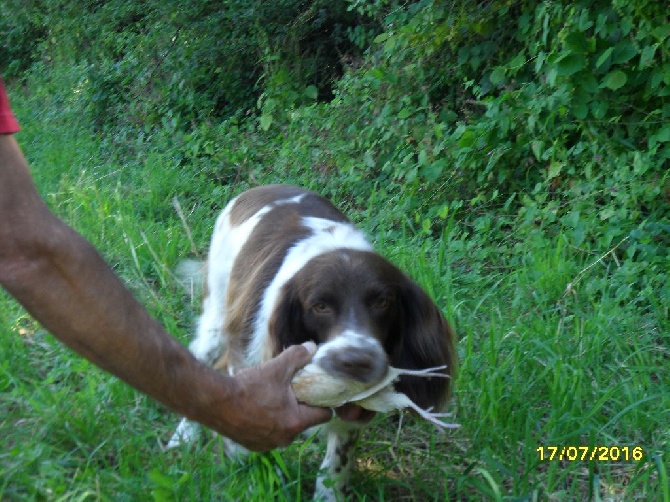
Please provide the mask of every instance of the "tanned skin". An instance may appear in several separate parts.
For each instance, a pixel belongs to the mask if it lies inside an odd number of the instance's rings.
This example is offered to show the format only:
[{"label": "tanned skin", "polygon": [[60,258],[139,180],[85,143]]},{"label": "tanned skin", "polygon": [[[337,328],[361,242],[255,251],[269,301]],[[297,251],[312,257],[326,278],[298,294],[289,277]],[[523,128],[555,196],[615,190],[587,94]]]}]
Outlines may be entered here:
[{"label": "tanned skin", "polygon": [[[198,361],[160,326],[134,298],[90,243],[54,215],[38,195],[22,151],[13,136],[0,134],[0,285],[19,301],[31,315],[56,337],[87,359],[187,418],[197,421],[254,451],[263,451],[289,444],[303,429],[329,420],[333,413],[329,410],[299,404],[289,384],[293,374],[311,360],[313,347],[293,346],[264,366],[243,371],[233,378],[221,375]],[[359,411],[344,408],[337,413],[343,418],[355,419]]]}]

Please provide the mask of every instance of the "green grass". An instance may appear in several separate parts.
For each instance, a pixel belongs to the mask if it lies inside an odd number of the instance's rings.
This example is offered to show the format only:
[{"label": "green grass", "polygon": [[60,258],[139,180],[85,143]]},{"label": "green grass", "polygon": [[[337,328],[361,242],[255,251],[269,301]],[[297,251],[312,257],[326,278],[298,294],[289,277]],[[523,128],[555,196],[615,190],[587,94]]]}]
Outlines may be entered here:
[{"label": "green grass", "polygon": [[[368,187],[374,208],[361,207],[353,200],[343,201],[363,228],[369,229],[380,250],[425,286],[457,328],[460,369],[452,410],[462,428],[442,434],[408,415],[377,417],[362,439],[353,484],[356,500],[669,500],[670,440],[670,328],[667,299],[643,287],[644,269],[614,253],[571,247],[568,237],[541,229],[518,236],[511,231],[477,232],[467,218],[450,221],[438,236],[421,232],[399,207],[385,200],[383,188]],[[239,463],[222,460],[217,439],[185,450],[164,451],[162,447],[180,418],[68,351],[38,326],[4,293],[0,298],[0,500],[299,500],[310,497],[324,445],[313,439]],[[177,337],[186,344],[197,305],[177,286],[171,271],[181,258],[205,251],[214,219],[231,195],[253,182],[292,181],[318,188],[320,177],[299,164],[308,165],[309,152],[294,153],[297,167],[280,172],[259,163],[283,160],[263,150],[234,160],[237,171],[226,181],[211,176],[229,158],[182,158],[185,139],[172,145],[169,133],[139,140],[121,156],[64,113],[45,122],[35,98],[16,105],[25,130],[18,136],[28,155],[41,193],[55,211],[92,241],[145,305]],[[538,447],[594,446],[643,447],[641,461],[540,460]],[[177,196],[194,243],[172,204]],[[341,187],[329,180],[329,192],[347,193],[346,178]],[[240,148],[251,148],[255,140],[239,135]],[[224,130],[216,141],[229,141],[237,133]],[[385,221],[401,222],[389,230]]]}]

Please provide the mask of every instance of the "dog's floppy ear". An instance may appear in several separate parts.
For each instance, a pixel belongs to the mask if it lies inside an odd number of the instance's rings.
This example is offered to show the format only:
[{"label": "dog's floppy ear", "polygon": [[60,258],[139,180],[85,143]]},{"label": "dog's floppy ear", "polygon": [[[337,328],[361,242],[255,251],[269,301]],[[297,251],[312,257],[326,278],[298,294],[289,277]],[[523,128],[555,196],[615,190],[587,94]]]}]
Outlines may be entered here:
[{"label": "dog's floppy ear", "polygon": [[302,309],[295,281],[291,280],[283,286],[281,294],[269,321],[270,339],[274,340],[276,345],[273,348],[273,356],[277,355],[286,348],[292,345],[300,344],[311,339],[305,334],[305,330],[302,317]]},{"label": "dog's floppy ear", "polygon": [[446,404],[451,392],[451,381],[456,375],[455,335],[451,327],[441,313],[436,305],[418,285],[408,279],[401,289],[399,301],[399,322],[393,335],[395,345],[391,354],[391,363],[395,368],[420,369],[446,365],[444,372],[451,378],[420,378],[403,376],[396,386],[397,390],[404,393],[420,407],[438,410]]}]

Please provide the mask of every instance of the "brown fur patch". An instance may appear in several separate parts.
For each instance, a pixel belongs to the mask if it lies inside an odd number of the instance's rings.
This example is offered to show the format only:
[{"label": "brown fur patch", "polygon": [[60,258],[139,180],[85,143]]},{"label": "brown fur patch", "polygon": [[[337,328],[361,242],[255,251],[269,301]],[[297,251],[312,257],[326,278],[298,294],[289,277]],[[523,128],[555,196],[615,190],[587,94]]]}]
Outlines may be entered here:
[{"label": "brown fur patch", "polygon": [[244,351],[248,344],[253,330],[253,324],[261,303],[262,297],[266,289],[279,270],[289,249],[298,241],[308,236],[311,231],[302,225],[294,203],[277,206],[262,218],[239,253],[232,271],[228,291],[227,325],[225,330],[233,336],[230,342],[230,351]]},{"label": "brown fur patch", "polygon": [[263,208],[279,201],[289,199],[304,193],[306,191],[298,187],[287,185],[268,185],[254,188],[243,193],[237,197],[230,213],[230,221],[232,226],[236,226],[242,223],[251,217]]},{"label": "brown fur patch", "polygon": [[268,185],[254,188],[238,196],[231,210],[230,221],[232,226],[237,226],[250,218],[264,207],[299,196],[304,195],[300,203],[294,205],[295,210],[302,216],[307,216],[324,218],[339,222],[345,222],[349,221],[330,201],[316,194],[295,186],[285,185]]}]

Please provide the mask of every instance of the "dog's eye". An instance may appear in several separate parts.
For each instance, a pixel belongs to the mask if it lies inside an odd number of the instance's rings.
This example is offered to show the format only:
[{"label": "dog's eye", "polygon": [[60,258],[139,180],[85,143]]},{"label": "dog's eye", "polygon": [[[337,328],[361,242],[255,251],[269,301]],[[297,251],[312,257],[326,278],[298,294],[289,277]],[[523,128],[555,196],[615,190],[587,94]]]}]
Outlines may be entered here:
[{"label": "dog's eye", "polygon": [[313,304],[311,308],[312,311],[317,314],[321,315],[328,314],[332,312],[332,307],[328,304],[325,302],[318,302],[314,304]]},{"label": "dog's eye", "polygon": [[388,298],[384,297],[377,297],[372,303],[372,308],[376,310],[384,310],[388,308],[390,304],[390,302]]}]

